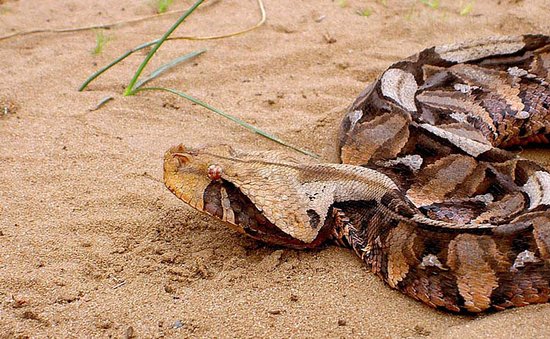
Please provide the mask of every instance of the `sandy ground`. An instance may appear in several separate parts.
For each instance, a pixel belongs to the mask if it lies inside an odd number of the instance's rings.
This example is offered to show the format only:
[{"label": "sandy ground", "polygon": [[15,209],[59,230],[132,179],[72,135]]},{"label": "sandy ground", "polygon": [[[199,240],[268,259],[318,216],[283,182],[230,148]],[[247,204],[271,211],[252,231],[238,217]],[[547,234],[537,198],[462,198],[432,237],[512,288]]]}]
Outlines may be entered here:
[{"label": "sandy ground", "polygon": [[[96,37],[93,31],[59,34],[38,34],[0,41],[0,290],[0,337],[7,337],[405,337],[543,337],[550,332],[550,305],[537,305],[474,318],[435,311],[396,292],[371,275],[351,251],[334,247],[305,252],[269,247],[244,237],[181,204],[160,182],[162,153],[170,146],[180,142],[193,146],[217,141],[255,150],[283,148],[182,99],[159,92],[142,93],[134,97],[122,97],[121,93],[144,54],[132,57],[93,83],[86,92],[77,92],[77,87],[89,74],[130,48],[160,36],[177,18],[172,15],[105,31],[110,40],[100,55],[92,55]],[[321,153],[326,160],[334,159],[335,134],[341,114],[354,97],[391,63],[431,45],[490,35],[535,32],[550,33],[550,0],[476,1],[469,16],[458,15],[468,1],[443,1],[436,11],[416,1],[348,1],[344,8],[336,1],[264,0],[269,21],[261,28],[242,36],[214,41],[166,43],[153,61],[153,67],[192,50],[209,48],[206,54],[155,81],[157,85],[178,88],[242,118],[294,144]],[[4,0],[0,2],[0,36],[30,29],[77,27],[131,19],[155,13],[150,1]],[[194,13],[177,34],[206,35],[235,31],[253,24],[260,17],[255,0],[216,1]],[[99,110],[89,111],[103,98],[112,94],[115,99]],[[171,9],[182,8],[192,1],[176,1]],[[356,13],[367,8],[373,11],[368,18]]]}]

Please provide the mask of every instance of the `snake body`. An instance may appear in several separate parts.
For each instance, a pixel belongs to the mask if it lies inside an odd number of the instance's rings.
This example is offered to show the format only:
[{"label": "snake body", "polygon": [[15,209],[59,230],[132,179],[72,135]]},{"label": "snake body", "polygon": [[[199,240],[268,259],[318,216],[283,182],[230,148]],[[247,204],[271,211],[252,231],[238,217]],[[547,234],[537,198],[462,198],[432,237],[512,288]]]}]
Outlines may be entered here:
[{"label": "snake body", "polygon": [[296,248],[312,248],[328,242],[351,248],[388,285],[432,307],[458,312],[479,312],[548,302],[550,295],[550,173],[540,164],[519,157],[515,150],[531,143],[547,148],[550,138],[550,37],[541,35],[498,37],[430,48],[392,65],[360,94],[344,116],[338,141],[342,164],[318,163],[280,159],[267,153],[249,154],[221,144],[194,150],[180,145],[167,150],[164,160],[164,183],[175,195],[192,207],[216,217],[238,231],[264,242]]}]

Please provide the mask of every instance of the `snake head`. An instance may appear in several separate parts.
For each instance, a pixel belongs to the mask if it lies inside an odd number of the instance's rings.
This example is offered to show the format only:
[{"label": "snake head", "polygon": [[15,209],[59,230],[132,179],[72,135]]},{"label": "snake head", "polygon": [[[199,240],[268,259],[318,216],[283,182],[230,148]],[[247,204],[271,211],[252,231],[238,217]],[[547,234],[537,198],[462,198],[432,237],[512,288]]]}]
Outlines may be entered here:
[{"label": "snake head", "polygon": [[205,170],[203,163],[195,161],[196,152],[187,148],[183,145],[179,145],[171,148],[165,153],[164,160],[164,181],[167,188],[179,198],[191,206],[200,210],[203,210],[203,198],[200,193],[207,187],[210,182],[207,177],[201,175]]},{"label": "snake head", "polygon": [[323,223],[314,228],[310,225],[309,216],[301,205],[306,198],[298,196],[299,192],[294,192],[292,181],[295,175],[289,167],[263,160],[258,160],[256,155],[237,152],[227,145],[219,145],[193,149],[180,145],[170,148],[164,155],[164,182],[168,189],[183,201],[194,208],[217,218],[233,229],[265,242],[299,248],[314,247],[327,238],[329,233],[321,230]]}]

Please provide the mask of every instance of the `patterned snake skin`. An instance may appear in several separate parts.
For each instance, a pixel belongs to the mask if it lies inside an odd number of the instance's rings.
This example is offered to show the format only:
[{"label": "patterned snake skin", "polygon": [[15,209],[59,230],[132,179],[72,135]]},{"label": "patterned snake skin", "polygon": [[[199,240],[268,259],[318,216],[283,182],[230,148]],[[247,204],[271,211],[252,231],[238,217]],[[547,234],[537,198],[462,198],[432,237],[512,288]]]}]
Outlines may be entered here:
[{"label": "patterned snake skin", "polygon": [[342,165],[280,159],[269,153],[243,153],[221,145],[192,150],[181,145],[173,147],[164,155],[164,183],[176,196],[194,208],[216,217],[238,231],[265,242],[296,248],[313,248],[329,241],[353,249],[372,271],[392,287],[430,306],[457,312],[478,312],[548,302],[550,295],[550,173],[539,164],[520,158],[515,151],[528,144],[548,147],[550,136],[550,37],[538,35],[500,37],[430,48],[391,66],[357,98],[344,117],[339,140]]}]

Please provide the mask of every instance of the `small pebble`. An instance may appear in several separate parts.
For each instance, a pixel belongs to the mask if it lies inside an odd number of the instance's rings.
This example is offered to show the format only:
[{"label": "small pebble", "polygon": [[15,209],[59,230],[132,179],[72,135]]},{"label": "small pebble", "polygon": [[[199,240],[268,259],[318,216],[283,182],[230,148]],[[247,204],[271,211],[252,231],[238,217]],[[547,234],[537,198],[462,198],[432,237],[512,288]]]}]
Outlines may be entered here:
[{"label": "small pebble", "polygon": [[338,326],[346,326],[347,322],[345,320],[341,319],[339,320],[338,321]]},{"label": "small pebble", "polygon": [[332,44],[336,42],[337,40],[334,38],[328,33],[324,34],[323,33],[323,37],[326,43],[328,44]]},{"label": "small pebble", "polygon": [[414,328],[415,333],[421,336],[427,336],[431,335],[431,331],[427,330],[427,329],[420,325],[416,325]]},{"label": "small pebble", "polygon": [[38,315],[35,312],[27,310],[28,311],[23,312],[21,316],[24,319],[34,320],[38,320],[40,319]]},{"label": "small pebble", "polygon": [[164,288],[165,292],[171,294],[173,294],[175,291],[174,287],[170,285],[165,285]]},{"label": "small pebble", "polygon": [[96,327],[102,329],[108,329],[112,327],[112,323],[108,320],[102,320],[96,324]]},{"label": "small pebble", "polygon": [[28,305],[28,301],[23,299],[17,299],[13,298],[13,303],[12,307],[15,308],[21,308]]},{"label": "small pebble", "polygon": [[133,328],[134,327],[130,326],[126,329],[125,333],[125,337],[126,339],[130,339],[135,337],[135,333]]}]

